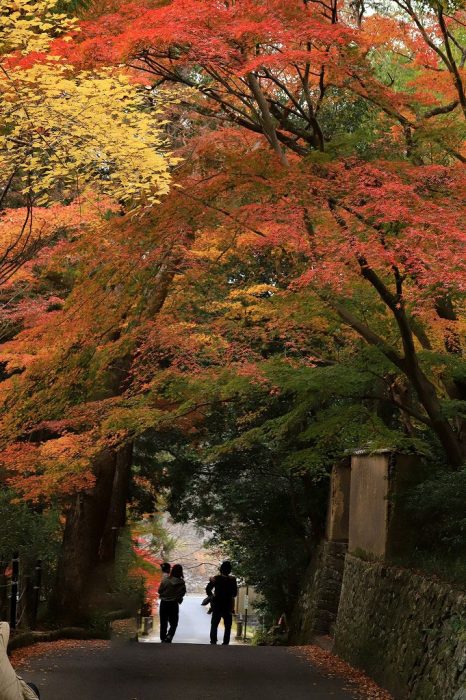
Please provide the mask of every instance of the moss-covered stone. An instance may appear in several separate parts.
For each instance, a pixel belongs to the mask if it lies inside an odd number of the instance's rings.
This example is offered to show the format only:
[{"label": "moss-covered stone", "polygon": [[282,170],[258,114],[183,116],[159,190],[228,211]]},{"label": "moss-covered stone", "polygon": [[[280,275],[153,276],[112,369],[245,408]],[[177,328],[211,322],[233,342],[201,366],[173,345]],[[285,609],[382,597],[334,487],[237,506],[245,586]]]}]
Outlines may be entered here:
[{"label": "moss-covered stone", "polygon": [[332,630],[336,620],[342,583],[345,557],[347,550],[347,543],[342,542],[324,541],[320,546],[306,573],[302,594],[297,603],[290,626],[291,630],[290,639],[291,643],[302,644],[311,642],[316,634],[329,634]]},{"label": "moss-covered stone", "polygon": [[354,665],[363,669],[401,700],[466,700],[461,694],[466,678],[466,594],[447,584],[425,578],[408,570],[388,566],[382,562],[366,561],[347,554],[337,621],[335,646],[338,654]]}]

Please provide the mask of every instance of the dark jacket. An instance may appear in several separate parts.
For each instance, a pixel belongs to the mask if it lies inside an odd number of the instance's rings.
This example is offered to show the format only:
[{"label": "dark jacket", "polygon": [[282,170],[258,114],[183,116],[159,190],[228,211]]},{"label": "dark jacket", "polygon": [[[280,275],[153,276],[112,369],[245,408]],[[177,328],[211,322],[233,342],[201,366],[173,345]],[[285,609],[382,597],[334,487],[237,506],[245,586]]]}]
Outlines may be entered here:
[{"label": "dark jacket", "polygon": [[168,576],[162,580],[159,586],[158,591],[159,596],[162,601],[171,602],[176,602],[181,603],[184,595],[186,594],[186,588],[184,580],[173,576]]},{"label": "dark jacket", "polygon": [[216,609],[223,610],[231,612],[233,599],[237,594],[237,584],[235,576],[221,574],[212,578],[206,586],[206,595],[213,596],[211,606]]}]

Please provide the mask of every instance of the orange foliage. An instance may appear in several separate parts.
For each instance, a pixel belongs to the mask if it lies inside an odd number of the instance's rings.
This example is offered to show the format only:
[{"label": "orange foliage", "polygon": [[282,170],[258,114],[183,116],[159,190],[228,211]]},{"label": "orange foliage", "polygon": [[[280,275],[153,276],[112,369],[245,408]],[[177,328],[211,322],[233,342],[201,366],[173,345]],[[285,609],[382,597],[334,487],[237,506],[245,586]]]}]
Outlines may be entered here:
[{"label": "orange foliage", "polygon": [[[397,321],[403,314],[411,330],[420,323],[429,349],[441,354],[462,333],[461,319],[438,318],[439,299],[458,300],[465,293],[464,204],[466,198],[459,88],[437,50],[440,24],[430,27],[434,48],[411,20],[408,32],[400,15],[367,17],[359,26],[347,5],[247,0],[219,5],[215,0],[180,0],[124,4],[101,2],[94,15],[86,18],[74,43],[55,41],[53,49],[88,67],[127,59],[132,69],[148,71],[149,80],[175,83],[183,88],[169,124],[179,144],[175,186],[161,204],[138,219],[113,213],[104,221],[74,204],[33,211],[32,241],[48,241],[39,256],[8,281],[12,294],[21,291],[21,298],[2,312],[2,321],[10,329],[0,357],[6,375],[0,387],[4,410],[0,430],[4,452],[3,463],[15,488],[32,500],[58,493],[65,496],[92,485],[92,460],[102,449],[114,449],[152,428],[180,427],[194,431],[202,416],[179,387],[184,379],[194,382],[220,377],[226,367],[241,378],[266,385],[260,362],[274,354],[307,367],[337,362],[341,353],[357,347],[356,324],[341,324],[341,308],[360,314],[397,353],[402,344]],[[339,131],[332,142],[331,122],[362,102],[373,132],[365,152],[358,149],[356,124],[351,124],[339,153]],[[3,218],[3,243],[13,240],[24,212],[8,210]],[[413,344],[416,352],[422,341],[418,328]],[[387,80],[393,64],[399,79]]]}]

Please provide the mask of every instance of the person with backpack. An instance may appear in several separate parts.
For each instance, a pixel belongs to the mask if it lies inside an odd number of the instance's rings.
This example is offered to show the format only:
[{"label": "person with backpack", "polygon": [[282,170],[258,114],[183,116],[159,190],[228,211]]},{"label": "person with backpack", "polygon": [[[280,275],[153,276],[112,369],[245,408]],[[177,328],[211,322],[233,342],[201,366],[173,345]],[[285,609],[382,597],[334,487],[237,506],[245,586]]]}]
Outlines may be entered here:
[{"label": "person with backpack", "polygon": [[175,564],[171,569],[170,574],[163,578],[159,586],[158,592],[160,599],[160,606],[159,610],[160,620],[160,638],[162,643],[171,643],[178,625],[179,615],[179,607],[186,592],[186,588],[183,576],[183,567],[179,564]]},{"label": "person with backpack", "polygon": [[237,595],[237,582],[235,577],[231,575],[232,567],[230,561],[224,561],[220,567],[220,574],[211,578],[206,587],[207,596],[211,596],[212,618],[211,617],[210,644],[217,644],[218,626],[222,618],[224,625],[223,645],[229,645],[230,639],[234,599]]}]

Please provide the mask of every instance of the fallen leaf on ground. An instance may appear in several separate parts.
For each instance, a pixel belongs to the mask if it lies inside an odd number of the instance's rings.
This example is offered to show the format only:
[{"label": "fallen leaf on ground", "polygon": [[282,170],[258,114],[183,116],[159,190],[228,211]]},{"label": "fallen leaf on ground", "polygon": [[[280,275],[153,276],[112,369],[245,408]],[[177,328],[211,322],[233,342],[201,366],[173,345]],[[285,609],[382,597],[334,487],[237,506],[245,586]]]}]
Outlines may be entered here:
[{"label": "fallen leaf on ground", "polygon": [[379,687],[375,682],[362,672],[354,668],[337,656],[314,645],[307,645],[303,646],[290,647],[289,650],[302,658],[311,662],[315,666],[329,675],[343,678],[351,684],[350,690],[357,693],[361,699],[378,700],[393,700],[393,696],[387,691]]},{"label": "fallen leaf on ground", "polygon": [[70,650],[79,649],[100,649],[107,648],[110,643],[108,640],[86,640],[65,639],[49,642],[39,642],[33,645],[17,649],[12,652],[10,659],[13,666],[18,669],[27,669],[28,662],[33,658],[40,657],[46,658],[51,655],[55,658]]}]

